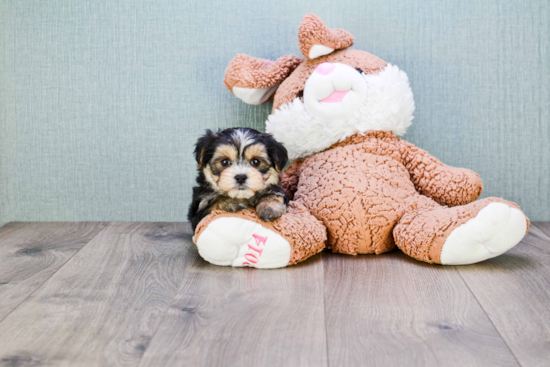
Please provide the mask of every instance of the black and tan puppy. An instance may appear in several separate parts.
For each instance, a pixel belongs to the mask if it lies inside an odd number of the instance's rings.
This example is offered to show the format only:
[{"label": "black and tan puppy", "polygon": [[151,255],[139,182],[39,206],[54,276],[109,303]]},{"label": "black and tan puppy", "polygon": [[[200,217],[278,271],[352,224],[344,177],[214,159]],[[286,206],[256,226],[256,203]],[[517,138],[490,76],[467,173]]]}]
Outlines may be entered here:
[{"label": "black and tan puppy", "polygon": [[214,133],[209,130],[196,143],[195,156],[198,164],[199,174],[196,180],[198,186],[193,188],[193,198],[189,210],[188,216],[194,230],[200,221],[212,211],[217,209],[229,212],[235,212],[247,209],[251,206],[255,208],[260,218],[265,221],[272,221],[278,218],[286,212],[288,205],[288,198],[279,183],[279,176],[287,161],[287,151],[283,145],[274,140],[272,136],[247,128],[232,128]]}]

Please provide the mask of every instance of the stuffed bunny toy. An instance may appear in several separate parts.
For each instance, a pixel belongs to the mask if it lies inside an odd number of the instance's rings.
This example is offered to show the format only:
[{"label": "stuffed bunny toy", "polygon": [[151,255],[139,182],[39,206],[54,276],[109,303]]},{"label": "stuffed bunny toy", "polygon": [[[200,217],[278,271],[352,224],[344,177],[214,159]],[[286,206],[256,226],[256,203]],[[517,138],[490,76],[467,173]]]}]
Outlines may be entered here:
[{"label": "stuffed bunny toy", "polygon": [[209,262],[217,265],[277,268],[298,263],[325,249],[342,254],[382,254],[397,247],[407,255],[424,262],[447,265],[472,264],[500,255],[519,243],[528,229],[529,221],[517,204],[495,197],[478,200],[483,187],[480,177],[471,170],[445,165],[427,152],[400,138],[411,124],[415,107],[407,75],[397,67],[365,51],[350,49],[354,37],[344,29],[328,29],[320,18],[311,14],[304,17],[298,32],[299,48],[305,59],[294,56],[284,56],[273,62],[240,54],[231,61],[225,73],[224,85],[237,97],[248,104],[260,104],[273,99],[273,110],[266,123],[266,132],[285,145],[293,162],[281,175],[282,186],[291,200],[288,211],[274,222],[261,221],[253,209],[236,213],[214,211],[199,223],[194,238],[200,255]]}]

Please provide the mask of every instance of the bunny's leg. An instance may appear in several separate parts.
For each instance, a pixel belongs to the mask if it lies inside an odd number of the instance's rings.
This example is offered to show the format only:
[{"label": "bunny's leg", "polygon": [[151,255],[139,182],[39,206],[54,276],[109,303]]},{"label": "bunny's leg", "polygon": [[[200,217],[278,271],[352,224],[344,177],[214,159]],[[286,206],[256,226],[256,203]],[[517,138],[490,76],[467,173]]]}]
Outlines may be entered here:
[{"label": "bunny's leg", "polygon": [[231,213],[216,211],[204,218],[197,227],[194,239],[200,255],[208,262],[218,265],[240,267],[245,266],[259,268],[279,268],[298,263],[319,252],[324,248],[326,239],[326,229],[323,224],[310,214],[303,205],[291,201],[289,211],[276,221],[268,223],[261,221],[254,210]]},{"label": "bunny's leg", "polygon": [[477,263],[500,255],[519,243],[528,229],[529,221],[516,204],[499,198],[487,198],[464,205],[449,208],[438,204],[426,197],[418,195],[419,205],[411,205],[402,217],[393,231],[395,241],[398,247],[409,256],[421,261],[446,265],[463,265]]}]

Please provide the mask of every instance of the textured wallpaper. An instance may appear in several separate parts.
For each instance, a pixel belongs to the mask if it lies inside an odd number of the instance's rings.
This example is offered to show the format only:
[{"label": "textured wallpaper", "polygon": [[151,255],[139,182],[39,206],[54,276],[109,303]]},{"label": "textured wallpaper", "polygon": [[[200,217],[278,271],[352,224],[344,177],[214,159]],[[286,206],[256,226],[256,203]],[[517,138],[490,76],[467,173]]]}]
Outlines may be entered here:
[{"label": "textured wallpaper", "polygon": [[550,137],[549,58],[550,6],[548,0],[518,1],[365,0],[193,1],[169,0],[141,1],[96,1],[72,0],[0,1],[0,221],[78,221],[82,220],[161,221],[184,221],[196,170],[192,155],[193,144],[203,130],[239,126],[262,128],[272,105],[247,106],[225,90],[222,81],[225,67],[236,52],[273,59],[285,54],[300,55],[297,45],[297,29],[304,14],[317,13],[330,28],[343,27],[355,36],[355,48],[365,49],[408,72],[417,105],[414,123],[404,138],[430,152],[447,164],[471,168],[480,174],[485,184],[484,196],[500,196],[519,203],[531,220],[550,221]]}]

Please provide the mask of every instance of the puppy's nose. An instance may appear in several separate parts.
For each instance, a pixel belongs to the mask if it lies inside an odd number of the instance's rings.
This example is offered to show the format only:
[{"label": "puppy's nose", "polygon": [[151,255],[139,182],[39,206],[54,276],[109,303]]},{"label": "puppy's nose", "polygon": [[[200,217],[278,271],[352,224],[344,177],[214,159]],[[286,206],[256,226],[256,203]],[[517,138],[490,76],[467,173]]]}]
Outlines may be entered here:
[{"label": "puppy's nose", "polygon": [[239,174],[235,176],[235,180],[236,180],[238,184],[244,184],[247,179],[247,175],[243,174]]},{"label": "puppy's nose", "polygon": [[315,71],[320,74],[323,75],[327,75],[331,73],[335,68],[335,65],[331,63],[328,63],[324,62],[326,63],[321,63],[316,69]]}]

